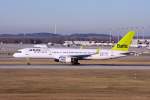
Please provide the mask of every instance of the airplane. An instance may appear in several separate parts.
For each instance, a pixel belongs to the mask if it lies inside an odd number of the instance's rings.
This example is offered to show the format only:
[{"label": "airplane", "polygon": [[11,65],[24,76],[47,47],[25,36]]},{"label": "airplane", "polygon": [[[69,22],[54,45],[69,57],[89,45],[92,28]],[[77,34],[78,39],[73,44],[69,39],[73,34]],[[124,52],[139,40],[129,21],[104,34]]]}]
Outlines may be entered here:
[{"label": "airplane", "polygon": [[79,61],[80,60],[85,60],[102,59],[111,59],[115,58],[124,57],[131,53],[128,51],[135,33],[134,31],[129,31],[115,46],[110,49],[84,49],[66,48],[42,48],[38,47],[28,48],[20,49],[12,55],[14,56],[12,57],[21,58],[28,58],[26,59],[35,58],[45,58],[54,59],[54,61],[63,63],[75,65],[80,64]]}]

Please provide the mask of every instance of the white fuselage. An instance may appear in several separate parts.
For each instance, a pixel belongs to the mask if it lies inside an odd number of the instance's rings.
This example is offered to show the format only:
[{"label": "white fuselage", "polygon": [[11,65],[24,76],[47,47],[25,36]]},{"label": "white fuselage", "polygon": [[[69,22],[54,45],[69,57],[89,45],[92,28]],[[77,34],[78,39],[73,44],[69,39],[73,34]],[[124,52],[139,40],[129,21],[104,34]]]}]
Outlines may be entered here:
[{"label": "white fuselage", "polygon": [[74,49],[68,48],[70,49],[64,48],[24,48],[26,49],[21,49],[16,52],[13,56],[15,57],[22,58],[46,58],[55,59],[59,59],[59,57],[64,56],[80,56],[83,58],[79,60],[86,59],[107,59],[121,57],[126,55],[120,54],[125,52],[123,51],[116,51],[104,49],[105,50],[99,50],[99,51],[98,53],[96,49]]},{"label": "white fuselage", "polygon": [[15,57],[24,58],[45,58],[54,59],[54,61],[59,62],[66,63],[70,63],[74,65],[79,64],[78,60],[89,59],[108,59],[121,57],[126,56],[129,52],[128,53],[129,47],[133,38],[135,34],[135,32],[134,31],[130,31],[111,49],[110,50],[106,49],[101,50],[97,49],[82,49],[64,48],[53,48],[41,47],[27,48],[18,50],[13,56]]}]

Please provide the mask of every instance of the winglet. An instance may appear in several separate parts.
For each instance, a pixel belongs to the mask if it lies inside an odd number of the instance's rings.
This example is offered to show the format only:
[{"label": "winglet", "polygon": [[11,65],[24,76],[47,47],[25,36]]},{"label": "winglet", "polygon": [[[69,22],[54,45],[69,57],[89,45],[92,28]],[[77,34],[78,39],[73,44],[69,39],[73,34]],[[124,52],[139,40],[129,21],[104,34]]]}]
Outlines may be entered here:
[{"label": "winglet", "polygon": [[128,32],[116,45],[111,49],[113,50],[124,51],[128,51],[129,48],[132,42],[133,36],[134,38],[135,32],[133,31]]},{"label": "winglet", "polygon": [[96,54],[99,54],[100,50],[100,48],[97,48],[96,50]]},{"label": "winglet", "polygon": [[85,47],[82,45],[81,44],[80,49],[83,49]]}]

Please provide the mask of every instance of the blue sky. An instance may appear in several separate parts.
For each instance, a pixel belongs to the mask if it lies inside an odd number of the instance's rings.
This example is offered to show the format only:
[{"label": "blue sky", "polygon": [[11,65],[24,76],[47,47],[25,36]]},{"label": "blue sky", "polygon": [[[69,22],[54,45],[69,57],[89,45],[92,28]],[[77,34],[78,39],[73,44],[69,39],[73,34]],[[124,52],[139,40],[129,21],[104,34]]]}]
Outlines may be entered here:
[{"label": "blue sky", "polygon": [[54,32],[54,24],[58,25],[57,26],[57,32],[60,33],[73,33],[80,32],[85,33],[89,32],[96,33],[100,33],[105,32],[111,30],[119,30],[121,31],[123,29],[139,27],[139,28],[144,27],[146,33],[148,33],[150,28],[150,23],[149,25],[150,17],[150,0],[0,0],[0,33],[13,33],[34,32]]}]

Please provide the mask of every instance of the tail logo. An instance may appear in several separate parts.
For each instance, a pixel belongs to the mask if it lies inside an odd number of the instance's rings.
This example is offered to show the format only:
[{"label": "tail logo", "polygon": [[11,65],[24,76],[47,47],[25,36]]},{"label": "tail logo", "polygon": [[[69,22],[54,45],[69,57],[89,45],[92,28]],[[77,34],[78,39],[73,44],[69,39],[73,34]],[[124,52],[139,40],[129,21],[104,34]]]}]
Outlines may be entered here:
[{"label": "tail logo", "polygon": [[131,44],[133,38],[135,34],[135,32],[133,31],[129,31],[116,45],[111,49],[113,50],[124,51],[128,51]]},{"label": "tail logo", "polygon": [[128,45],[124,44],[123,45],[117,44],[117,48],[128,48]]}]

